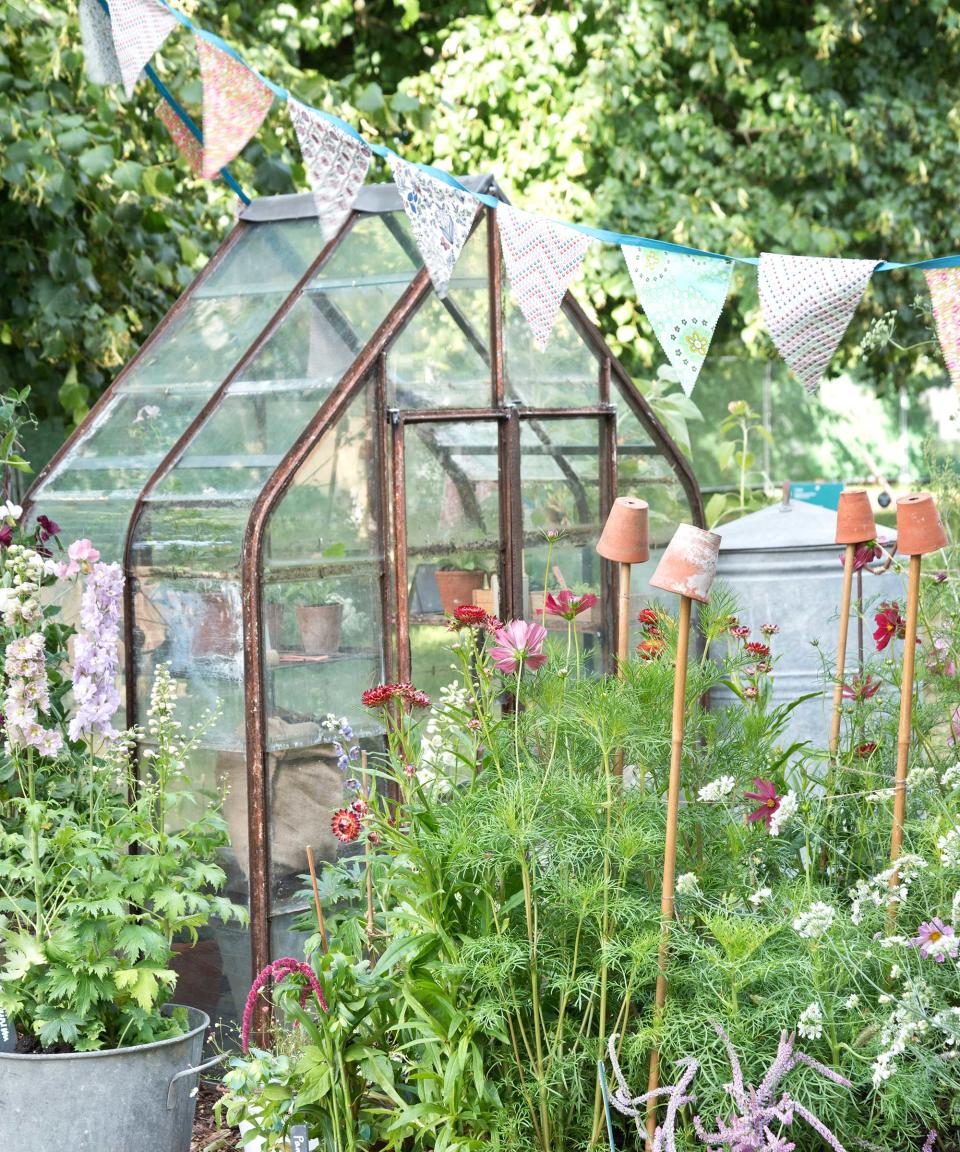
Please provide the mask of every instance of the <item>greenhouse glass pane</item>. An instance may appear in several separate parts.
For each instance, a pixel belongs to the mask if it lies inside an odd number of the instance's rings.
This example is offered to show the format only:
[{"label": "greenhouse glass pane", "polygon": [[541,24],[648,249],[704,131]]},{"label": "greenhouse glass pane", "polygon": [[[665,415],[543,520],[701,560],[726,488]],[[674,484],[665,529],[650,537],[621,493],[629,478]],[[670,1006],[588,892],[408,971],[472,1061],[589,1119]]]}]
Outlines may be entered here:
[{"label": "greenhouse glass pane", "polygon": [[263,668],[266,689],[271,872],[274,913],[292,919],[291,903],[301,884],[304,845],[310,843],[321,857],[333,859],[339,846],[330,829],[331,814],[345,802],[345,773],[332,746],[334,735],[324,722],[329,714],[348,719],[356,740],[378,740],[383,730],[378,720],[361,706],[361,692],[383,679],[381,592],[383,563],[378,532],[379,475],[375,453],[377,444],[371,412],[373,389],[368,385],[355,399],[337,424],[325,433],[270,518],[264,549],[265,565],[262,595],[265,634]]},{"label": "greenhouse glass pane", "polygon": [[246,225],[243,235],[199,288],[197,296],[207,296],[277,292],[288,293],[324,248],[324,241],[318,218],[309,218]]},{"label": "greenhouse glass pane", "polygon": [[243,539],[250,513],[249,500],[204,503],[148,502],[145,506],[135,532],[131,555],[132,568],[137,572],[162,571],[176,577],[187,575],[229,575],[239,568]]},{"label": "greenhouse glass pane", "polygon": [[559,312],[546,351],[540,351],[535,344],[528,324],[506,288],[504,306],[504,354],[507,398],[521,404],[533,407],[572,407],[593,406],[599,404],[599,362],[584,342],[564,312]]},{"label": "greenhouse glass pane", "polygon": [[[545,586],[554,592],[563,585],[578,593],[601,594],[600,559],[594,550],[601,529],[599,509],[601,419],[536,419],[521,419],[521,487],[523,512],[524,574],[529,596],[526,618],[540,620],[566,642],[567,622],[542,613]],[[577,617],[576,623],[584,654],[599,656],[602,633],[601,604]],[[551,546],[548,535],[558,537]]]}]

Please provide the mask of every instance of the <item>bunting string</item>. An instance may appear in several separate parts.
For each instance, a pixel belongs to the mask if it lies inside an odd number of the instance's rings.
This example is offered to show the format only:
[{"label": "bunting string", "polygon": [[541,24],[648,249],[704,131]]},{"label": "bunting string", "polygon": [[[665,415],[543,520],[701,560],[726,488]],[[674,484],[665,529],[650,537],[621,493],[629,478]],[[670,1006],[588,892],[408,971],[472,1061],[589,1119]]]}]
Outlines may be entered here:
[{"label": "bunting string", "polygon": [[[479,204],[496,210],[508,276],[539,347],[545,347],[556,313],[555,302],[575,276],[591,240],[621,247],[642,306],[688,395],[696,382],[726,296],[734,265],[758,267],[763,311],[778,350],[809,390],[814,392],[873,273],[924,270],[932,292],[940,292],[934,313],[951,376],[960,388],[956,279],[948,270],[960,269],[960,253],[908,262],[818,259],[766,253],[758,257],[722,253],[510,209],[498,197],[471,189],[448,171],[403,158],[385,144],[367,141],[348,121],[302,102],[247,63],[233,46],[205,29],[166,0],[81,0],[82,31],[89,77],[96,82],[121,82],[129,95],[142,72],[162,96],[158,112],[191,167],[208,179],[219,175],[245,204],[250,202],[227,167],[259,129],[275,97],[288,103],[325,237],[333,235],[353,206],[374,155],[389,165],[415,237],[438,293],[443,295]],[[203,84],[203,130],[196,125],[159,78],[149,61],[178,24],[194,36]],[[108,22],[95,18],[97,5]],[[113,52],[106,31],[112,31]]]}]

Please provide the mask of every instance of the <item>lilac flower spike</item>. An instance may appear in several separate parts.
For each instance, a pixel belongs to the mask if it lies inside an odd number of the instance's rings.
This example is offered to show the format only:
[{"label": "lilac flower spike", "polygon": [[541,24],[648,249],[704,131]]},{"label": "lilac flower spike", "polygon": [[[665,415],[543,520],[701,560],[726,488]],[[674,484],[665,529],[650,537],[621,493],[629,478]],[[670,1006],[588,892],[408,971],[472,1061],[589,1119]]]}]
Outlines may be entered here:
[{"label": "lilac flower spike", "polygon": [[687,1091],[699,1067],[698,1062],[692,1057],[680,1061],[679,1065],[683,1070],[683,1074],[675,1086],[663,1086],[635,1097],[631,1095],[616,1054],[617,1034],[612,1034],[608,1042],[608,1053],[616,1082],[617,1088],[610,1096],[610,1102],[621,1114],[634,1118],[638,1133],[644,1138],[646,1132],[641,1118],[646,1114],[639,1107],[658,1097],[669,1097],[667,1110],[662,1124],[657,1127],[651,1152],[676,1152],[675,1133],[677,1114],[680,1108],[696,1099]]},{"label": "lilac flower spike", "polygon": [[74,652],[73,689],[76,711],[70,722],[69,734],[71,741],[95,733],[111,736],[115,732],[110,723],[120,704],[117,684],[121,607],[124,579],[120,564],[95,563],[86,581],[81,600],[80,629],[76,639]]}]

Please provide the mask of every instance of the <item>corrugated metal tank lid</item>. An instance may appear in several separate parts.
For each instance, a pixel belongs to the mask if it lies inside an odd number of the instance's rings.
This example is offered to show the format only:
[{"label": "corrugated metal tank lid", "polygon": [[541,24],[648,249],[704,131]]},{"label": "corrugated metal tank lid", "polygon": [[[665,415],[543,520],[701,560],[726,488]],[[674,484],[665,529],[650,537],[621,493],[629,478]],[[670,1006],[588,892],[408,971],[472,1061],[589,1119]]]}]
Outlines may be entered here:
[{"label": "corrugated metal tank lid", "polygon": [[780,503],[750,514],[715,529],[721,536],[720,551],[763,551],[801,548],[835,547],[836,512],[817,505],[799,501],[792,501],[788,504]]}]

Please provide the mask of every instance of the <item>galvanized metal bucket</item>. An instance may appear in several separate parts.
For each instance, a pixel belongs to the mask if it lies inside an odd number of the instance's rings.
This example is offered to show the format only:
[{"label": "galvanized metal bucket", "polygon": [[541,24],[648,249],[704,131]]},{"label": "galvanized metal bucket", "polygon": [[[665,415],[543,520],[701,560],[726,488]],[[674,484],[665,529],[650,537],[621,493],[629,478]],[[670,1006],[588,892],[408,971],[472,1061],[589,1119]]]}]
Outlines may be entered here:
[{"label": "galvanized metal bucket", "polygon": [[205,1013],[188,1007],[189,1030],[181,1036],[134,1047],[93,1052],[49,1055],[0,1054],[0,1149],[12,1152],[48,1152],[52,1149],[68,1149],[72,1152],[189,1152],[199,1072],[222,1062],[223,1056],[201,1063],[204,1035],[211,1021]]}]

